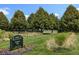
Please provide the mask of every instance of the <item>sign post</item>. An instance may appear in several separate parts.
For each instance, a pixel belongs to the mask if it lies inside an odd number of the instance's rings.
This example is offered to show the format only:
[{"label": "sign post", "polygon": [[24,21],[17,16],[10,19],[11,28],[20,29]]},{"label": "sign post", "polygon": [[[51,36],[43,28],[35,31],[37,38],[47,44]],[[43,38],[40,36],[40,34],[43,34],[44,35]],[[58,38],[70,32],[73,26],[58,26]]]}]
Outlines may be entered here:
[{"label": "sign post", "polygon": [[23,37],[21,35],[17,35],[15,36],[11,39],[10,40],[10,50],[16,49],[19,48],[23,48]]}]

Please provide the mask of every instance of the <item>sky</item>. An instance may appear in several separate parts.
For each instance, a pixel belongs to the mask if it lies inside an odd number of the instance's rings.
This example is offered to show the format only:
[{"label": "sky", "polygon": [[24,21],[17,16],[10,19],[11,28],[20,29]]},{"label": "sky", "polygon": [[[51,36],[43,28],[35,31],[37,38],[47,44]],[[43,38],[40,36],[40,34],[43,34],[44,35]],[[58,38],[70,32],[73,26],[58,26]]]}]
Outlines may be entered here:
[{"label": "sky", "polygon": [[[45,8],[43,9],[49,13],[49,14],[54,13],[58,18],[62,17],[62,16],[66,10],[66,8],[70,5],[68,4],[0,4],[0,12],[3,12],[9,20],[12,18],[15,12],[15,11],[20,10],[22,10],[24,13],[26,17],[27,18],[31,13],[35,13],[39,8],[40,7]],[[75,4],[74,6],[79,10],[79,4]]]}]

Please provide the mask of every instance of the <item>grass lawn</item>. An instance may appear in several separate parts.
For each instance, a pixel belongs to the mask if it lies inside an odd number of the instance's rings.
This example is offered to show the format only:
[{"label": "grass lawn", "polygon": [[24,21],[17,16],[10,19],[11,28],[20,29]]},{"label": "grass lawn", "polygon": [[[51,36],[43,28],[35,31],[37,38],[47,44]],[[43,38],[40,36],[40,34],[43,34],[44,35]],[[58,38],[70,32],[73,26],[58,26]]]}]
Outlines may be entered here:
[{"label": "grass lawn", "polygon": [[[79,33],[76,33],[76,40],[77,38],[76,47],[74,48],[70,48],[66,50],[67,49],[56,50],[58,51],[48,50],[46,45],[47,43],[46,44],[47,40],[51,40],[50,39],[52,40],[54,37],[57,43],[58,41],[58,44],[63,42],[65,38],[66,40],[66,38],[72,33],[68,32],[65,33],[51,34],[47,35],[39,34],[41,35],[28,36],[24,36],[24,45],[27,46],[33,46],[32,50],[30,51],[25,52],[22,54],[27,55],[57,55],[64,54],[62,55],[68,54],[66,55],[71,54],[69,55],[74,54],[79,54]],[[3,48],[9,48],[9,40],[7,41],[0,42],[0,49]]]}]

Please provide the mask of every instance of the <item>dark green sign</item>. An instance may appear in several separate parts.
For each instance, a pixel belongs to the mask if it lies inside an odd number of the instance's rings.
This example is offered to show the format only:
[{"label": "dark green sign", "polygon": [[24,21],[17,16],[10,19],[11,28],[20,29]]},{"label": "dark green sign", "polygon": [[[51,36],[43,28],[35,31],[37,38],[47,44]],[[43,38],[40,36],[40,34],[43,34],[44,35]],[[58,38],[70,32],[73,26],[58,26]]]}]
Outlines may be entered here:
[{"label": "dark green sign", "polygon": [[23,37],[21,35],[17,35],[15,36],[11,39],[10,40],[10,50],[17,49],[18,48],[22,48],[23,46]]}]

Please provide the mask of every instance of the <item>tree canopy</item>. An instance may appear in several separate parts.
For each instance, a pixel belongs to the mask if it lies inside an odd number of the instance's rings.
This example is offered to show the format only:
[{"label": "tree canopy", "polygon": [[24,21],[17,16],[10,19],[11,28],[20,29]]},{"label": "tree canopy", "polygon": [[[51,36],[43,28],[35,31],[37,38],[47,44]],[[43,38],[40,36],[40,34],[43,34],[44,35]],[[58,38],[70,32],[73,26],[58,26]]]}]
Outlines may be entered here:
[{"label": "tree canopy", "polygon": [[79,11],[76,9],[77,8],[72,5],[69,5],[61,18],[62,19],[57,19],[59,18],[55,16],[54,13],[50,14],[41,7],[34,13],[31,13],[27,20],[26,19],[25,15],[24,14],[21,10],[17,10],[11,20],[10,25],[9,22],[6,16],[1,12],[0,13],[0,29],[7,30],[17,31],[21,31],[30,30],[31,28],[32,31],[36,31],[51,30],[66,31],[71,31],[78,32],[79,30]]},{"label": "tree canopy", "polygon": [[18,31],[22,31],[26,30],[26,19],[24,14],[21,10],[17,10],[14,15],[12,19],[11,20],[11,30]]},{"label": "tree canopy", "polygon": [[28,21],[30,25],[33,30],[39,30],[37,31],[41,30],[39,31],[47,30],[51,29],[51,30],[55,27],[57,18],[56,18],[54,14],[50,14],[50,15],[42,8],[40,7],[35,14],[31,14],[28,19]]},{"label": "tree canopy", "polygon": [[3,12],[0,12],[0,29],[4,30],[8,30],[9,28],[9,22],[6,16],[5,16]]},{"label": "tree canopy", "polygon": [[78,27],[79,29],[79,12],[73,5],[69,5],[62,18],[61,19],[61,26],[63,31],[79,31]]}]

